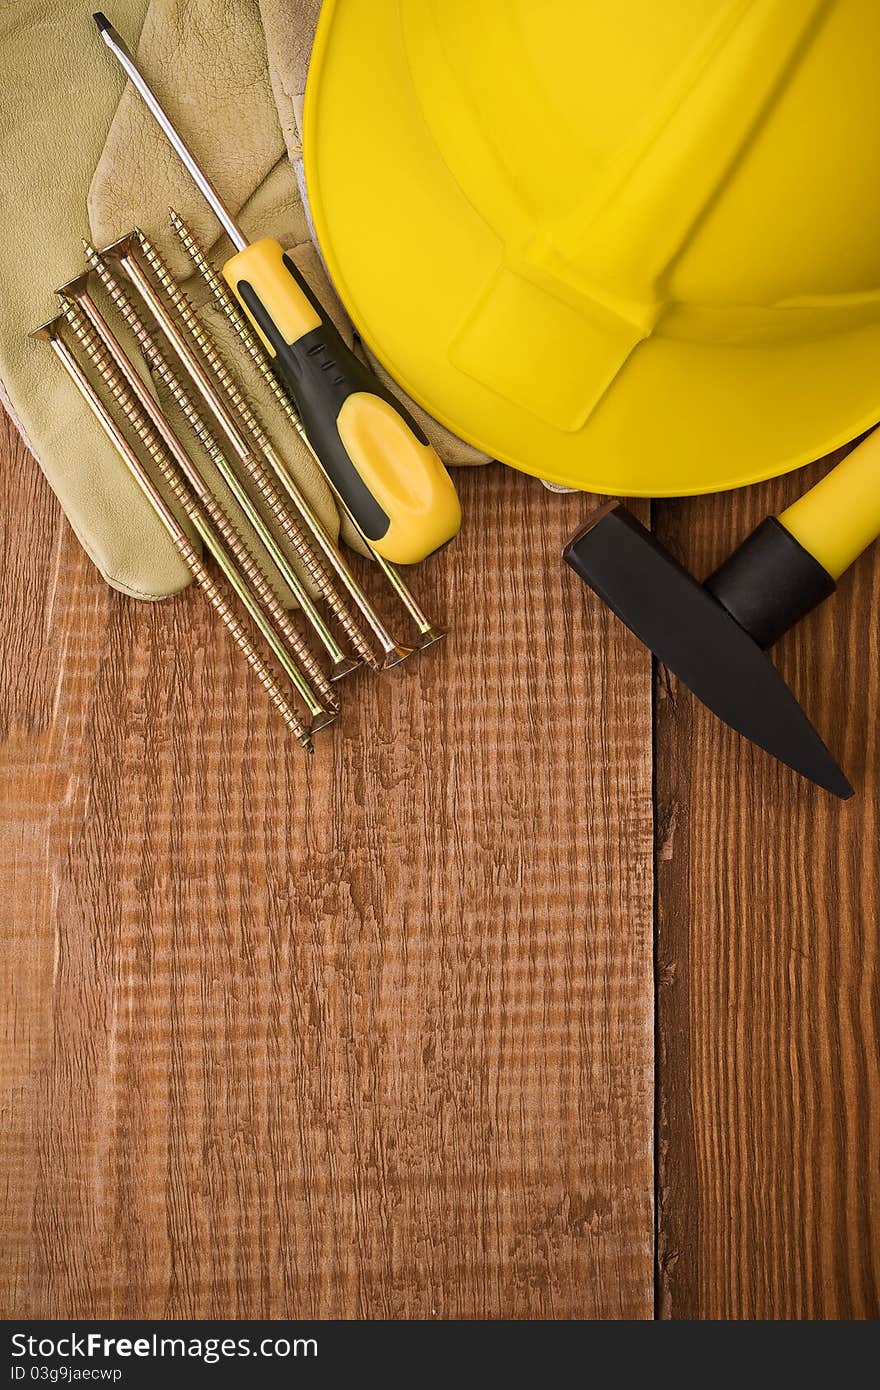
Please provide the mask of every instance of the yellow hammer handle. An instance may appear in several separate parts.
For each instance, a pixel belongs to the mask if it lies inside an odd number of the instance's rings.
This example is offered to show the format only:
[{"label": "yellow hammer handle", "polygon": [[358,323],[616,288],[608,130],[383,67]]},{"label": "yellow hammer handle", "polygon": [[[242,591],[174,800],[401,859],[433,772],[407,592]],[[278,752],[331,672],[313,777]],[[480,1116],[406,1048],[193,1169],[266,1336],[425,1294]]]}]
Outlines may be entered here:
[{"label": "yellow hammer handle", "polygon": [[838,579],[868,546],[880,536],[880,428],[878,428],[812,489],[781,514],[778,520],[825,569],[834,579]]}]

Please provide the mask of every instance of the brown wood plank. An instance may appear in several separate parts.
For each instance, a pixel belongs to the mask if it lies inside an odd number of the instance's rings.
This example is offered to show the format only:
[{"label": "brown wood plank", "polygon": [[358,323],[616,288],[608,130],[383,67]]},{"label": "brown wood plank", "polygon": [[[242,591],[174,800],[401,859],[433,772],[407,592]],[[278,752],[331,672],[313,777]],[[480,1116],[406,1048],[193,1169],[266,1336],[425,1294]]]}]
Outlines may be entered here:
[{"label": "brown wood plank", "polygon": [[558,548],[590,502],[548,496],[539,484],[496,468],[461,478],[469,525],[461,541],[417,575],[417,586],[455,628],[450,642],[379,681],[359,677],[346,689],[345,716],[310,763],[284,735],[222,631],[192,592],[164,605],[142,606],[107,591],[79,550],[32,462],[8,432],[0,449],[4,495],[2,725],[5,796],[0,877],[12,962],[11,988],[4,991],[4,1233],[0,1296],[6,1316],[644,1317],[652,1314],[652,852],[650,667],[644,655],[561,566]]},{"label": "brown wood plank", "polygon": [[[778,663],[857,788],[857,798],[844,805],[813,789],[726,729],[662,671],[657,695],[659,1302],[661,1315],[682,1318],[866,1318],[880,1313],[880,996],[877,983],[880,912],[880,764],[877,735],[880,712],[880,552],[874,550],[843,579],[838,594],[785,638],[775,653]],[[657,530],[692,571],[704,576],[768,513],[778,511],[823,474],[824,464],[738,494],[664,504],[657,509]]]}]

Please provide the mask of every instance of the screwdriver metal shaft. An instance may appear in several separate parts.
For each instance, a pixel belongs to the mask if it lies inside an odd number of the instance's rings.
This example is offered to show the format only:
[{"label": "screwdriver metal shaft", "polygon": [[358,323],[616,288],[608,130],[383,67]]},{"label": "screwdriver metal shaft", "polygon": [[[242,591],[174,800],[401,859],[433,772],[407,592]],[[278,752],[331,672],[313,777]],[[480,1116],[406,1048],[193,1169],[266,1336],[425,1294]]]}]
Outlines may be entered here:
[{"label": "screwdriver metal shaft", "polygon": [[139,68],[126,44],[101,11],[92,15],[102,38],[151,112],[237,250],[244,250],[249,243],[225,206],[215,186],[200,167],[188,146],[170,120],[157,96]]}]

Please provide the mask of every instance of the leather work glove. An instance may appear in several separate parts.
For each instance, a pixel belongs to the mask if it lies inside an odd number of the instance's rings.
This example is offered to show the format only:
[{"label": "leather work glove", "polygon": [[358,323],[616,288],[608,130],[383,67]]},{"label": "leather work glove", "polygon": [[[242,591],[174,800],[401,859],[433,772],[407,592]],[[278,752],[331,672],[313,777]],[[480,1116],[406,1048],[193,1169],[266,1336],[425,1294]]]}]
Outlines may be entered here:
[{"label": "leather work glove", "polygon": [[[184,588],[191,578],[153,511],[46,346],[27,340],[29,330],[58,312],[53,289],[85,268],[80,239],[86,235],[99,248],[139,225],[187,290],[303,489],[333,535],[339,526],[335,502],[322,474],[207,295],[168,223],[168,206],[176,208],[218,268],[231,252],[212,214],[151,116],[99,41],[89,7],[70,0],[22,0],[0,11],[0,150],[9,206],[0,251],[0,377],[5,401],[56,493],[80,541],[111,586],[136,597],[160,598]],[[301,97],[320,0],[227,0],[223,6],[204,0],[114,0],[109,17],[132,48],[176,124],[250,239],[269,233],[285,244],[350,343],[353,336],[313,248],[291,157],[298,158]],[[278,578],[206,457],[181,426],[180,436],[274,583]],[[430,434],[447,463],[481,458],[431,421]],[[117,313],[96,286],[95,295],[121,340],[137,361],[137,348],[123,330]],[[345,529],[346,540],[362,550],[359,540]]]}]

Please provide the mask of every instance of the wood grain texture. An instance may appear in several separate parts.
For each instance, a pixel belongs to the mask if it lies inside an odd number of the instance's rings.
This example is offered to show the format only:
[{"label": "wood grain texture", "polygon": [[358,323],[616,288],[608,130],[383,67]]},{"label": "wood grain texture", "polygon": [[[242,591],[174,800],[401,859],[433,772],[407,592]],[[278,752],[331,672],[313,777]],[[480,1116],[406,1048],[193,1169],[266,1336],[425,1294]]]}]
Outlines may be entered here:
[{"label": "wood grain texture", "polygon": [[[661,1315],[682,1318],[877,1318],[880,1283],[880,771],[877,734],[880,713],[880,553],[875,549],[844,578],[837,594],[782,641],[773,655],[858,790],[845,805],[817,791],[727,730],[662,671],[657,689],[658,1113],[658,1304]],[[779,510],[822,475],[827,464],[733,495],[665,504],[656,509],[658,532],[688,567],[704,576],[767,514]]]},{"label": "wood grain texture", "polygon": [[462,477],[467,534],[416,577],[420,592],[454,627],[450,641],[379,681],[359,676],[345,691],[345,715],[310,763],[284,734],[226,637],[194,593],[152,608],[110,593],[78,548],[34,465],[9,432],[3,445],[2,750],[6,786],[0,876],[11,970],[4,1001],[2,1312],[17,1317],[650,1317],[653,1297],[652,848],[650,663],[560,563],[559,546],[589,505],[497,468]]}]

